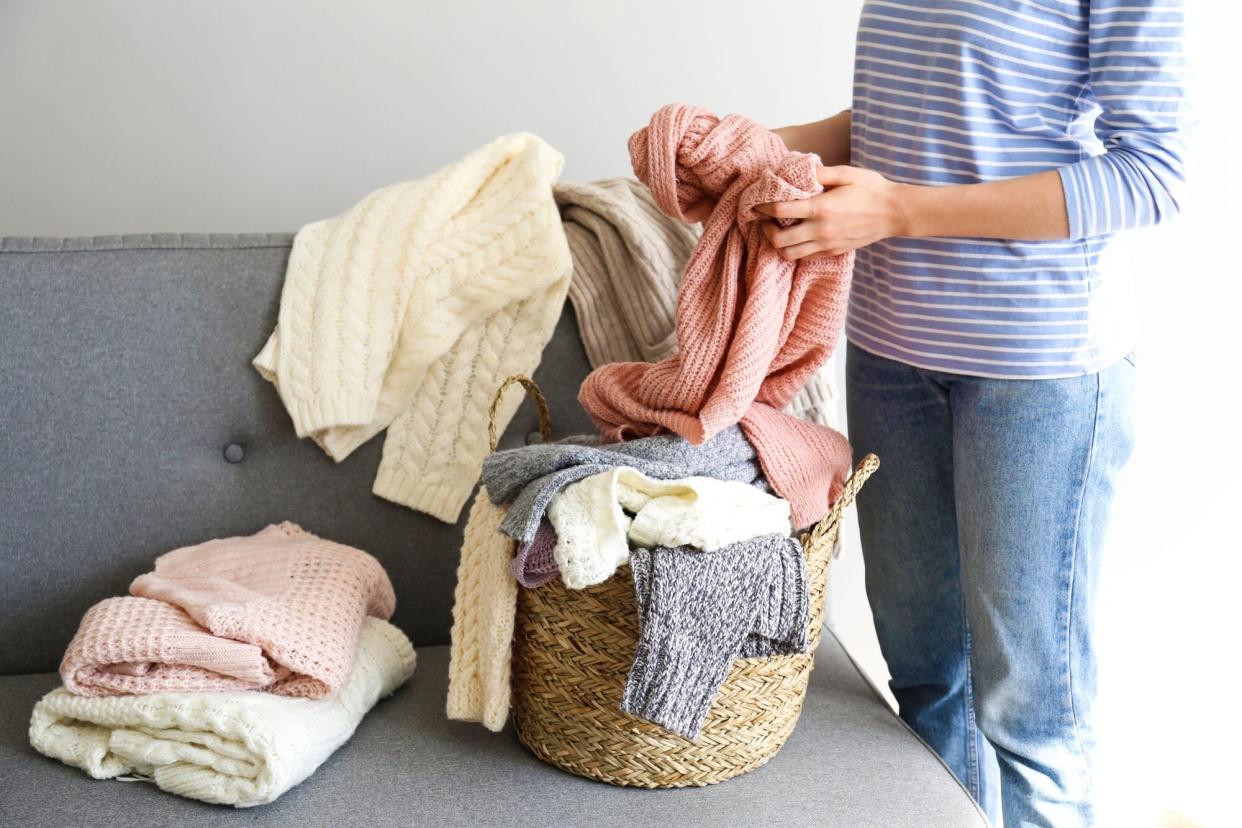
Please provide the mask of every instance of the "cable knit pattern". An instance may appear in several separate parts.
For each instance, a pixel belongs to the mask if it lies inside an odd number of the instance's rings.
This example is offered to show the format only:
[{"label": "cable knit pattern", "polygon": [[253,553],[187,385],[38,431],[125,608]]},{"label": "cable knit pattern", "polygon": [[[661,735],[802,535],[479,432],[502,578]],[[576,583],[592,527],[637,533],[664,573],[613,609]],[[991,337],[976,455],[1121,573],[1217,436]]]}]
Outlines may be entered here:
[{"label": "cable knit pattern", "polygon": [[500,731],[507,720],[510,702],[511,647],[516,613],[517,584],[509,574],[508,567],[515,550],[516,543],[499,530],[505,510],[492,503],[484,486],[480,488],[471,507],[465,530],[455,592],[451,638],[449,684],[446,711],[450,719],[480,722],[493,731]]},{"label": "cable knit pattern", "polygon": [[379,698],[390,694],[412,676],[416,660],[414,648],[400,630],[375,617],[364,620],[348,680],[336,695],[321,699],[285,698],[257,692],[194,693],[165,693],[91,698],[77,695],[62,687],[49,692],[33,709],[29,733],[30,742],[38,752],[81,769],[97,780],[132,774],[146,777],[167,792],[207,802],[245,807],[269,803],[310,775],[352,735],[358,724]]},{"label": "cable knit pattern", "polygon": [[754,445],[765,475],[775,491],[790,501],[796,525],[805,527],[823,516],[850,471],[850,449],[843,436],[831,429],[797,419],[781,411],[830,356],[841,331],[852,269],[852,255],[810,257],[794,262],[784,260],[762,234],[757,204],[806,198],[823,191],[816,179],[816,156],[789,152],[778,136],[742,115],[720,118],[701,108],[673,104],[658,111],[647,126],[630,137],[629,148],[635,174],[650,187],[659,208],[678,219],[703,223],[703,234],[686,266],[678,299],[676,329],[679,352],[657,363],[615,363],[595,369],[583,383],[579,398],[606,440],[622,440],[672,431],[698,444],[732,424],[739,424]]},{"label": "cable knit pattern", "polygon": [[[296,236],[288,264],[276,329],[253,363],[276,387],[299,436],[311,436],[337,462],[382,430],[389,429],[373,493],[453,524],[474,485],[486,449],[487,410],[495,389],[506,375],[533,373],[560,314],[573,267],[550,186],[562,168],[562,156],[533,134],[506,134],[430,177],[377,190],[339,217],[307,225]],[[521,403],[517,396],[504,401],[497,419],[502,430]]]},{"label": "cable knit pattern", "polygon": [[628,560],[630,546],[689,546],[708,551],[761,535],[790,532],[789,503],[747,483],[702,477],[661,480],[650,478],[633,468],[621,466],[567,485],[550,503],[547,514],[556,531],[555,559],[565,586],[578,590],[603,582]]},{"label": "cable knit pattern", "polygon": [[[586,184],[560,182],[554,187],[573,261],[574,272],[569,291],[581,337],[592,369],[614,362],[659,362],[677,351],[675,328],[677,296],[683,270],[700,235],[700,226],[688,224],[661,211],[645,185],[628,178],[609,178]],[[813,372],[785,410],[796,417],[832,427],[840,423],[840,408],[833,390],[830,365]]]},{"label": "cable knit pattern", "polygon": [[131,596],[105,600],[87,612],[61,663],[60,673],[68,690],[83,695],[143,694],[173,691],[216,691],[261,688],[275,694],[319,698],[340,690],[350,675],[359,631],[366,615],[388,619],[396,608],[393,587],[381,565],[366,552],[319,538],[293,524],[284,522],[250,536],[219,539],[171,551],[156,560],[154,572],[137,577],[130,587]]}]

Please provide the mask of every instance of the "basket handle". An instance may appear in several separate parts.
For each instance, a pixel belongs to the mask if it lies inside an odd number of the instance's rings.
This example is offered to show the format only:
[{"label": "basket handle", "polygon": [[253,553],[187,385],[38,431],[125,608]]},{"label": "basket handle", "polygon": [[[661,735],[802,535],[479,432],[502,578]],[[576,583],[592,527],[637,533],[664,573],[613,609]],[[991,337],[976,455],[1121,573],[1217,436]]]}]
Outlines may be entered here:
[{"label": "basket handle", "polygon": [[841,493],[827,514],[809,533],[810,542],[813,544],[838,524],[846,508],[850,506],[869,477],[879,468],[880,460],[874,453],[868,453],[858,464],[845,483]]},{"label": "basket handle", "polygon": [[488,425],[489,448],[493,453],[497,449],[499,438],[497,431],[497,418],[504,393],[513,384],[520,383],[532,400],[538,412],[541,441],[546,442],[550,440],[552,435],[550,410],[546,399],[537,384],[530,378],[524,375],[517,374],[506,377],[497,389],[490,407]]}]

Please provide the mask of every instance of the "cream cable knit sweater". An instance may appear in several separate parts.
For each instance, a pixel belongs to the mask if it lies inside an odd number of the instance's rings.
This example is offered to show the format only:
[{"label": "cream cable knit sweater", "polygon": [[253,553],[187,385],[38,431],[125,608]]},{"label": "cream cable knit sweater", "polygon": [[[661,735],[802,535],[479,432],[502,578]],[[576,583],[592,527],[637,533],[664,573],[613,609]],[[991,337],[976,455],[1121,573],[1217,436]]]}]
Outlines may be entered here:
[{"label": "cream cable knit sweater", "polygon": [[33,709],[29,734],[32,745],[43,754],[79,768],[98,780],[130,774],[142,774],[170,793],[207,802],[245,807],[268,803],[309,776],[352,735],[361,720],[380,698],[390,694],[414,673],[416,654],[405,634],[385,621],[371,617],[364,620],[350,677],[338,694],[320,699],[289,698],[253,691],[212,693],[180,692],[103,697],[77,696],[62,687],[49,692]]},{"label": "cream cable knit sweater", "polygon": [[[554,186],[573,260],[574,276],[568,292],[591,368],[614,362],[658,362],[677,351],[675,325],[678,290],[686,264],[701,234],[701,226],[678,220],[660,210],[646,185],[629,178],[608,178],[586,184],[561,182]],[[834,390],[834,365],[826,365],[813,374],[785,410],[796,417],[839,429],[843,426],[839,399]]]},{"label": "cream cable knit sweater", "polygon": [[707,552],[758,536],[791,533],[790,504],[747,483],[703,477],[662,480],[651,478],[631,467],[620,466],[567,485],[549,504],[547,515],[558,536],[554,554],[563,582],[571,589],[581,589],[606,581],[629,557],[630,544],[647,547],[691,546]]},{"label": "cream cable knit sweater", "polygon": [[[289,259],[276,329],[253,363],[276,387],[299,436],[311,436],[337,462],[382,430],[389,429],[373,493],[453,523],[474,486],[486,448],[487,410],[496,387],[508,374],[533,374],[561,311],[571,275],[571,259],[550,187],[564,164],[560,154],[533,134],[505,135],[429,177],[376,190],[341,216],[305,226],[297,235]],[[511,395],[500,408],[498,424],[503,430],[522,399]]]},{"label": "cream cable knit sweater", "polygon": [[518,584],[507,572],[517,543],[499,530],[506,510],[492,503],[485,487],[481,487],[473,503],[465,529],[457,578],[451,635],[449,686],[446,710],[450,719],[481,722],[492,731],[501,731],[507,719],[510,703],[511,646],[514,628]]}]

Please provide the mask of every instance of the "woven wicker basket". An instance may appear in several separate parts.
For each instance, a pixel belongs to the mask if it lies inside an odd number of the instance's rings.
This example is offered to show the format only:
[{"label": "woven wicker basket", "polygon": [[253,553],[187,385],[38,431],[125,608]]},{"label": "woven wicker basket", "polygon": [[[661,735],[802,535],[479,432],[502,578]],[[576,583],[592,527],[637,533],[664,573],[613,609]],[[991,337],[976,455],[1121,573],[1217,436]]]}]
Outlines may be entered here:
[{"label": "woven wicker basket", "polygon": [[[807,557],[811,607],[809,652],[801,655],[736,660],[712,706],[699,739],[693,742],[621,711],[619,705],[638,639],[639,627],[632,578],[627,565],[602,584],[583,590],[569,590],[558,580],[536,589],[520,589],[513,647],[512,717],[519,740],[539,758],[570,773],[617,785],[656,788],[702,786],[723,781],[763,765],[777,753],[791,733],[800,714],[823,621],[827,574],[842,513],[880,462],[870,454],[861,461],[828,515],[801,538]],[[536,385],[527,377],[513,376],[501,383],[492,406],[491,447],[496,448],[495,414],[504,391],[513,383],[522,383],[538,408],[542,439],[551,435],[548,406]]]}]

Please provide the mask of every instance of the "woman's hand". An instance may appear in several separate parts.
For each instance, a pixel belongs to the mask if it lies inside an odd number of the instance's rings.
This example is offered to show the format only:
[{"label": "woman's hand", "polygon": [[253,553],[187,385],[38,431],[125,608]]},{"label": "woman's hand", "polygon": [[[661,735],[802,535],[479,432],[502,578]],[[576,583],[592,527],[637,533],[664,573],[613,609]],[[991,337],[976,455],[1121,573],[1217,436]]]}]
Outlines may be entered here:
[{"label": "woman's hand", "polygon": [[892,236],[905,235],[905,218],[900,206],[902,186],[875,172],[848,166],[821,166],[817,178],[826,189],[823,193],[803,200],[765,204],[755,209],[776,219],[801,219],[796,225],[783,227],[775,222],[765,222],[762,229],[767,239],[786,259],[793,260],[820,253],[837,255]]}]

